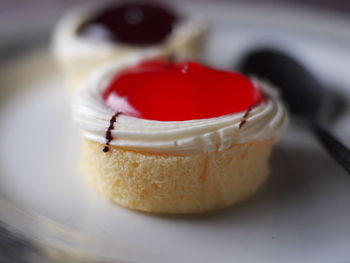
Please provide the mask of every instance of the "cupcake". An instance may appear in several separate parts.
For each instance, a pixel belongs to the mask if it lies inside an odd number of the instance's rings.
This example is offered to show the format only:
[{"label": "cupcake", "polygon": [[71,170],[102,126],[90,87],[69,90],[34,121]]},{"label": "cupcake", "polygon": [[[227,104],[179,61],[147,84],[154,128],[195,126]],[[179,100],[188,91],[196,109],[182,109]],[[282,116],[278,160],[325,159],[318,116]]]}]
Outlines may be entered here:
[{"label": "cupcake", "polygon": [[204,212],[232,205],[251,196],[265,181],[269,174],[268,161],[272,146],[278,141],[286,128],[287,120],[286,111],[275,90],[265,83],[256,79],[250,79],[238,73],[216,70],[194,62],[174,62],[154,59],[142,61],[128,58],[106,67],[96,72],[79,92],[73,105],[74,119],[80,128],[82,137],[82,156],[81,167],[91,185],[107,198],[124,207],[145,212],[179,214]]},{"label": "cupcake", "polygon": [[193,17],[184,17],[174,13],[171,9],[154,3],[124,2],[119,1],[102,6],[91,5],[77,8],[66,14],[58,24],[54,33],[52,49],[62,69],[68,85],[72,91],[77,90],[85,79],[94,69],[103,64],[127,56],[139,57],[146,53],[158,53],[162,56],[171,56],[177,60],[199,60],[206,27],[200,19]]}]

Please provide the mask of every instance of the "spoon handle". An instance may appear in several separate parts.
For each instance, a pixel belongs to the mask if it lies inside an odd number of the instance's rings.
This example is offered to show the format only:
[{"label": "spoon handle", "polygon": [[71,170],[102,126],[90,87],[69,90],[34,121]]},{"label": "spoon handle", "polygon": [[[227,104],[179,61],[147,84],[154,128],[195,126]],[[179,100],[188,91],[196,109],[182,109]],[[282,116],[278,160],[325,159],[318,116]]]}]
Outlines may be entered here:
[{"label": "spoon handle", "polygon": [[340,142],[329,132],[324,128],[322,126],[319,122],[315,121],[311,126],[315,134],[324,147],[333,158],[347,171],[350,176],[350,150],[344,145]]}]

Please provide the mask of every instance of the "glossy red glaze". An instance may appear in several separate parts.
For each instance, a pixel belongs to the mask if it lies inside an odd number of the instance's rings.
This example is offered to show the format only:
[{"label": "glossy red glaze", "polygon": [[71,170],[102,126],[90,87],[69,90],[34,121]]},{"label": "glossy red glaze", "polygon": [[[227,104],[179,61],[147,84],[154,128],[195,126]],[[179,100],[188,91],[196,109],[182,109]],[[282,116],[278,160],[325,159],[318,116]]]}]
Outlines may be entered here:
[{"label": "glossy red glaze", "polygon": [[107,105],[117,112],[121,112],[126,115],[146,119],[162,121],[180,121],[211,118],[234,113],[242,112],[263,101],[263,96],[261,91],[255,87],[248,78],[240,74],[232,72],[216,70],[199,64],[194,62],[178,63],[172,64],[166,61],[147,61],[128,69],[117,76],[103,94],[103,98]]}]

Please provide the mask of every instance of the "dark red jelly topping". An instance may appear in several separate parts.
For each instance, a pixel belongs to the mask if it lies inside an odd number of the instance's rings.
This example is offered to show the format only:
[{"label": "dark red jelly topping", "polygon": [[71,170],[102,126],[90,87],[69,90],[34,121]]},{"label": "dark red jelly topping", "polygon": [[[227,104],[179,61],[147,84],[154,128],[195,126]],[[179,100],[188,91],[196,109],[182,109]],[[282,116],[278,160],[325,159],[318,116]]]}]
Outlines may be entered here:
[{"label": "dark red jelly topping", "polygon": [[80,26],[77,33],[82,36],[97,40],[104,40],[137,45],[148,45],[161,43],[171,32],[176,21],[176,15],[166,8],[158,5],[147,3],[124,2],[109,7],[103,10]]},{"label": "dark red jelly topping", "polygon": [[146,119],[164,121],[182,121],[186,120],[211,118],[234,113],[246,111],[255,105],[263,101],[263,95],[261,91],[254,86],[250,80],[241,74],[225,71],[216,70],[193,62],[179,63],[170,64],[166,61],[148,61],[128,69],[117,76],[103,94],[103,98],[106,104],[114,110],[130,116]]}]

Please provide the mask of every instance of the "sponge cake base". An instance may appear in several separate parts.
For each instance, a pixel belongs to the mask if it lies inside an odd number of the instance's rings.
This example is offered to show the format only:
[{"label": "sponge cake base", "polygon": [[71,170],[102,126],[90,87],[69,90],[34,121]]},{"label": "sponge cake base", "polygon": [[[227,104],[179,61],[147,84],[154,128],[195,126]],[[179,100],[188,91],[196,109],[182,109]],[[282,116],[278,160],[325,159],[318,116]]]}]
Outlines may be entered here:
[{"label": "sponge cake base", "polygon": [[273,143],[271,140],[234,145],[223,151],[218,152],[202,153],[191,155],[170,155],[145,153],[127,150],[112,146],[106,154],[102,150],[104,145],[83,139],[82,146],[82,158],[81,167],[92,186],[108,199],[120,205],[128,208],[146,212],[175,214],[196,213],[214,210],[234,204],[252,195],[261,186],[268,176],[268,161]]}]

